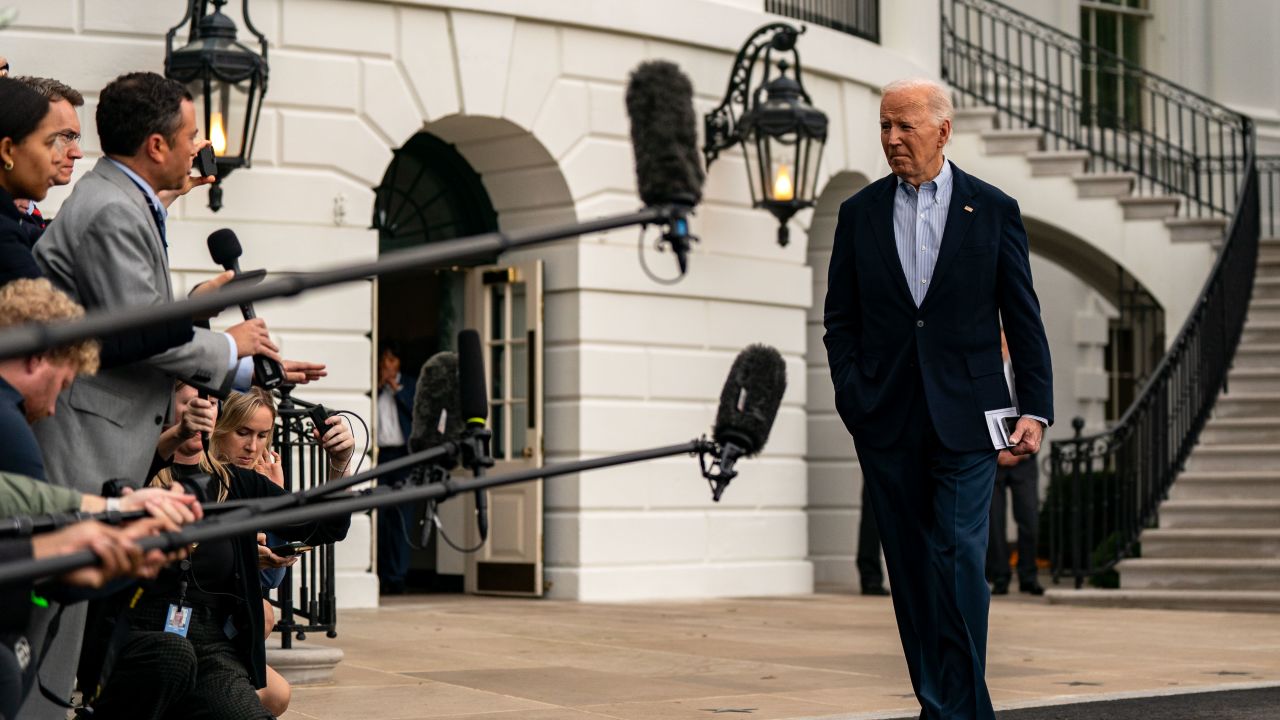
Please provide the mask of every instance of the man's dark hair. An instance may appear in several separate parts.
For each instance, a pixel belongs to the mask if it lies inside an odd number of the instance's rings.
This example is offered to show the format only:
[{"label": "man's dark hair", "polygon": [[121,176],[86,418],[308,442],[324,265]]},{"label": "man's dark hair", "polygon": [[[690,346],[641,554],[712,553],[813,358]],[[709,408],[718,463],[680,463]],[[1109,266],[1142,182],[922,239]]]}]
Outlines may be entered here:
[{"label": "man's dark hair", "polygon": [[26,85],[10,78],[0,76],[0,138],[10,138],[15,144],[20,143],[35,131],[50,109],[49,101]]},{"label": "man's dark hair", "polygon": [[398,358],[403,358],[403,349],[400,342],[396,339],[384,338],[379,340],[378,349],[378,358],[382,357],[385,353],[389,352]]},{"label": "man's dark hair", "polygon": [[105,87],[100,94],[96,115],[99,138],[103,152],[110,155],[131,156],[138,152],[147,137],[153,134],[159,134],[172,144],[181,122],[181,104],[183,100],[192,100],[192,96],[182,84],[150,72],[137,72],[120,76]]},{"label": "man's dark hair", "polygon": [[81,107],[85,103],[82,94],[73,88],[55,79],[27,76],[21,76],[13,79],[28,86],[51,102],[66,101],[74,107]]}]

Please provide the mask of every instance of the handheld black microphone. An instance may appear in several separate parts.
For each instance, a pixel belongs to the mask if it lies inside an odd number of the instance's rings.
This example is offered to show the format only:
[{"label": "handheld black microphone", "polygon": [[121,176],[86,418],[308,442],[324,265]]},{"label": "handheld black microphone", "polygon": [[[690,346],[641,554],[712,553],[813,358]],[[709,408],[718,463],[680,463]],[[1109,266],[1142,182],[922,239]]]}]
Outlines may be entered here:
[{"label": "handheld black microphone", "polygon": [[[461,413],[469,440],[479,444],[471,454],[477,455],[472,470],[476,476],[482,475],[485,464],[492,465],[487,446],[489,435],[486,426],[489,406],[482,347],[478,332],[472,329],[460,331],[457,337],[460,402]],[[488,532],[487,497],[485,490],[477,490],[475,494],[475,505],[481,542],[485,541]]]},{"label": "handheld black microphone", "polygon": [[717,501],[731,480],[737,475],[736,462],[743,456],[752,457],[763,449],[777,415],[786,386],[786,364],[778,351],[766,345],[754,344],[741,351],[732,365],[721,395],[713,436],[720,449],[718,464],[719,472],[707,477],[713,484],[713,500]]},{"label": "handheld black microphone", "polygon": [[700,201],[705,174],[700,162],[693,104],[693,89],[690,80],[675,64],[665,61],[652,61],[641,64],[631,75],[626,94],[626,105],[631,124],[631,133],[639,194],[646,207],[670,206],[675,216],[663,234],[663,241],[671,246],[676,255],[681,275],[687,271],[689,243],[698,239],[689,234],[686,216]]},{"label": "handheld black microphone", "polygon": [[[207,239],[208,249],[213,260],[227,270],[234,271],[237,275],[241,274],[239,259],[242,253],[241,245],[234,231],[226,227],[213,232]],[[281,365],[272,359],[261,355],[255,355],[253,359],[254,369],[254,382],[268,390],[284,384],[285,376]],[[257,316],[251,303],[241,303],[240,308],[245,320],[253,319]]]}]

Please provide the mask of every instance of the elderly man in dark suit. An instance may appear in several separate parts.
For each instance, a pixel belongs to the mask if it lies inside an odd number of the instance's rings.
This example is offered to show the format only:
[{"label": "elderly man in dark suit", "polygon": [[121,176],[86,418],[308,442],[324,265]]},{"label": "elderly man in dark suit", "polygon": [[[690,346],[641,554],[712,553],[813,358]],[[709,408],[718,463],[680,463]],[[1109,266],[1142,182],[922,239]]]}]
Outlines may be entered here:
[{"label": "elderly man in dark suit", "polygon": [[951,132],[952,105],[945,87],[925,79],[893,82],[883,90],[880,112],[881,142],[892,173],[869,185],[840,206],[825,308],[826,343],[839,414],[852,435],[882,537],[901,641],[922,718],[994,720],[984,676],[989,593],[984,574],[989,512],[997,455],[984,413],[1012,405],[999,348],[1001,320],[1008,331],[1021,414],[1011,435],[1013,455],[1034,454],[1052,417],[1050,356],[1029,268],[1028,243],[1016,200],[956,167],[942,154]]}]

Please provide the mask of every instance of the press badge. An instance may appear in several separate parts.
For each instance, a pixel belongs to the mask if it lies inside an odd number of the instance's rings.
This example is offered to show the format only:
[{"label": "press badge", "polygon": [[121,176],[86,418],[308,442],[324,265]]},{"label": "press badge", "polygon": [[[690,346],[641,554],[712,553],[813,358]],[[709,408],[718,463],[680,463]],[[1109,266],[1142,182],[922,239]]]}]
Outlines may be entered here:
[{"label": "press badge", "polygon": [[191,608],[185,607],[180,605],[170,604],[167,612],[164,632],[175,634],[185,638],[188,634],[189,627],[191,620]]}]

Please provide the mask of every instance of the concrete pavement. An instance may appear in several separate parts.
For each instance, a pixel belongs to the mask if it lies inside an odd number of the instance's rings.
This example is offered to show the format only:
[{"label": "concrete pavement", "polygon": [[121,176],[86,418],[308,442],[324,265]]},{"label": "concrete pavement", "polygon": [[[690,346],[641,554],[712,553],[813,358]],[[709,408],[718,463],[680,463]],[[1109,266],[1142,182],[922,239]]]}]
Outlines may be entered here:
[{"label": "concrete pavement", "polygon": [[[346,652],[332,686],[295,688],[288,720],[343,720],[365,718],[484,720],[669,720],[718,716],[780,719],[898,717],[919,712],[904,668],[889,599],[818,593],[810,596],[682,602],[603,604],[440,595],[398,598],[378,610],[342,612],[337,639],[310,638],[305,645],[334,645]],[[1122,695],[1143,695],[1226,687],[1280,685],[1280,615],[1051,606],[1041,600],[1011,595],[992,604],[988,680],[997,708],[1022,707]]]}]

